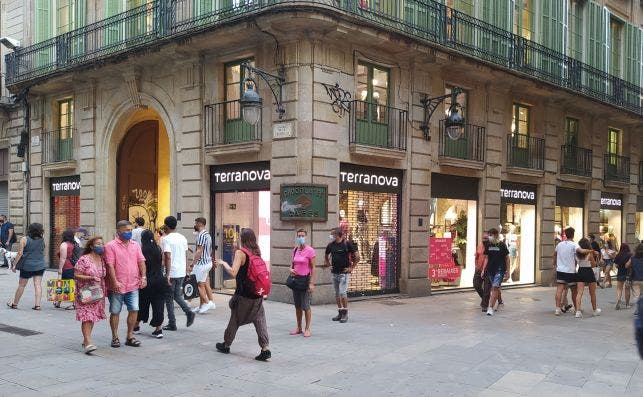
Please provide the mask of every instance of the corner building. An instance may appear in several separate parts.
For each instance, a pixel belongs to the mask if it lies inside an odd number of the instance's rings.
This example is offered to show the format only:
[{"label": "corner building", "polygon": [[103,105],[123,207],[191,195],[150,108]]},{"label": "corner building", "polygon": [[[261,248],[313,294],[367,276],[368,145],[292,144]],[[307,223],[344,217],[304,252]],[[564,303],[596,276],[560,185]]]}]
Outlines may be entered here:
[{"label": "corner building", "polygon": [[[2,141],[8,150],[9,214],[20,234],[28,222],[43,222],[52,247],[58,246],[61,231],[77,223],[109,239],[117,219],[142,216],[155,228],[171,213],[179,218],[180,231],[191,240],[192,219],[205,214],[214,237],[218,256],[230,261],[239,234],[245,226],[254,228],[265,260],[271,264],[275,285],[271,299],[289,301],[291,294],[285,286],[297,228],[307,229],[320,266],[331,227],[339,226],[351,237],[362,257],[350,283],[351,295],[406,294],[412,297],[471,286],[475,249],[483,230],[498,226],[511,251],[511,284],[550,284],[555,236],[567,224],[576,228],[579,237],[605,228],[619,242],[635,243],[643,233],[641,138],[643,119],[641,83],[642,8],[638,1],[522,0],[448,1],[410,0],[228,0],[140,0],[6,1],[1,34],[21,40],[22,46],[6,55],[6,87],[14,94],[28,92],[28,106],[6,110]],[[256,88],[264,103],[256,126],[244,121],[240,101],[248,71],[243,62],[276,75],[283,71],[283,119],[278,117],[276,98],[263,80],[255,74]],[[314,222],[286,220],[288,213],[317,203],[281,201],[282,184],[314,184],[328,189],[324,216]],[[452,140],[444,122],[453,96],[436,105],[430,120],[425,99],[451,94],[458,87],[463,91],[455,97],[466,123],[458,140]],[[317,271],[315,303],[334,301],[328,270]],[[216,271],[214,286],[227,289],[235,282]],[[16,156],[22,135],[27,157]]]}]

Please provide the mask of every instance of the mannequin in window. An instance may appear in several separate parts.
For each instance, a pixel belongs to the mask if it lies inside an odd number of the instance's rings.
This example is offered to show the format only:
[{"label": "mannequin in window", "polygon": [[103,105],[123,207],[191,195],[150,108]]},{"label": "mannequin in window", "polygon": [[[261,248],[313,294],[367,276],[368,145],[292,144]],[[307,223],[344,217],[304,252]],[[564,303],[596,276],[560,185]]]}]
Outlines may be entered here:
[{"label": "mannequin in window", "polygon": [[361,198],[358,202],[357,217],[357,224],[355,230],[355,239],[358,245],[358,249],[362,258],[368,258],[370,254],[368,236],[368,211],[365,209],[364,202]]},{"label": "mannequin in window", "polygon": [[[510,263],[509,278],[508,282],[514,281],[512,276],[517,267],[518,261],[517,262],[518,250],[518,237],[516,234],[516,227],[514,224],[510,224],[509,227],[508,232],[505,237],[506,237],[506,243],[509,251]],[[517,277],[515,281],[519,280]]]},{"label": "mannequin in window", "polygon": [[350,231],[350,224],[347,218],[346,217],[346,213],[344,209],[340,209],[339,214],[339,226],[343,233],[343,234],[348,241],[352,240],[352,237]]}]

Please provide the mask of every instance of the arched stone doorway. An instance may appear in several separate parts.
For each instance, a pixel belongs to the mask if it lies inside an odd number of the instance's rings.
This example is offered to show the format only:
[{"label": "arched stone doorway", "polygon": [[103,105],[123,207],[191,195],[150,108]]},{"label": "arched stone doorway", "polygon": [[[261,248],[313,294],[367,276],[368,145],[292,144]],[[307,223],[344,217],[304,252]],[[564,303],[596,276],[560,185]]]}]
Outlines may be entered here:
[{"label": "arched stone doorway", "polygon": [[[127,219],[133,222],[136,217],[143,217],[145,221],[145,227],[154,231],[161,223],[164,217],[170,215],[170,150],[169,139],[162,122],[158,117],[148,118],[146,114],[135,114],[132,118],[125,134],[118,147],[118,152],[116,158],[117,171],[116,196],[116,216],[118,220]],[[152,113],[148,110],[139,113]]]}]

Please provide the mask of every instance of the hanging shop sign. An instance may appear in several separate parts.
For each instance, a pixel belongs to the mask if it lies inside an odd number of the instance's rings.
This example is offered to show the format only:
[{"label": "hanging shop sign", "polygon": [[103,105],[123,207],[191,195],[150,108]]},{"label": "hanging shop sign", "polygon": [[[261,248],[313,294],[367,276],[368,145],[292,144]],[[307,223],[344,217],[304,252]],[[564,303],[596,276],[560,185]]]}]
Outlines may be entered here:
[{"label": "hanging shop sign", "polygon": [[270,189],[270,162],[253,162],[249,163],[228,164],[211,166],[211,190],[214,192],[239,191],[257,191]]},{"label": "hanging shop sign", "polygon": [[74,176],[51,178],[50,181],[50,190],[51,196],[79,196],[81,187],[80,178],[79,174]]},{"label": "hanging shop sign", "polygon": [[306,184],[282,184],[280,191],[280,219],[283,221],[306,221],[323,222],[327,221],[328,215],[328,189],[327,185]]},{"label": "hanging shop sign", "polygon": [[451,238],[441,238],[429,237],[429,261],[428,278],[433,281],[441,280],[448,282],[452,282],[461,276],[462,268],[456,265],[453,259],[452,251],[453,239]]},{"label": "hanging shop sign", "polygon": [[556,205],[562,207],[569,207],[584,208],[585,204],[584,197],[585,199],[584,191],[582,190],[562,188],[557,188],[556,193]]},{"label": "hanging shop sign", "polygon": [[400,170],[375,167],[368,167],[351,164],[343,163],[340,166],[340,189],[345,190],[352,190],[391,193],[401,193],[402,189],[402,171]]},{"label": "hanging shop sign", "polygon": [[611,209],[622,210],[623,202],[623,198],[622,194],[610,193],[606,192],[602,192],[601,195],[600,209]]},{"label": "hanging shop sign", "polygon": [[537,185],[522,184],[507,182],[501,182],[500,196],[501,202],[506,203],[529,204],[536,205],[537,199]]}]

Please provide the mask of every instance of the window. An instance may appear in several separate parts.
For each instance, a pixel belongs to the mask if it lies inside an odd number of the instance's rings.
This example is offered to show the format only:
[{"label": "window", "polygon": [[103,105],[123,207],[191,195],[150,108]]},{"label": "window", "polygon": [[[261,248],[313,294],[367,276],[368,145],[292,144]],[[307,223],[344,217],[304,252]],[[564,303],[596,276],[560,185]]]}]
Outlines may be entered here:
[{"label": "window", "polygon": [[34,18],[35,22],[34,29],[35,42],[40,42],[48,39],[54,36],[68,32],[84,25],[85,19],[85,6],[86,0],[36,0]]},{"label": "window", "polygon": [[359,63],[357,67],[357,73],[356,100],[354,110],[356,119],[355,142],[357,143],[376,146],[387,147],[391,144],[392,136],[389,135],[389,110],[388,106],[389,96],[389,70],[385,68],[365,63]]},{"label": "window", "polygon": [[73,99],[70,98],[58,101],[57,129],[49,139],[51,139],[49,146],[53,149],[53,157],[54,161],[67,161],[73,159],[73,130],[74,108]]},{"label": "window", "polygon": [[[467,119],[467,103],[468,95],[467,91],[463,91],[462,93],[457,96],[456,100],[461,106],[460,111],[466,122]],[[445,117],[448,117],[449,111],[451,104],[451,97],[449,96],[444,100],[445,108]],[[445,88],[445,94],[450,95],[454,86],[448,84]]]},{"label": "window", "polygon": [[224,82],[225,90],[224,95],[225,101],[235,101],[240,99],[242,88],[243,90],[242,83],[245,78],[245,68],[243,71],[240,64],[246,62],[254,67],[254,59],[245,59],[225,64],[225,71]]},{"label": "window", "polygon": [[610,74],[618,77],[622,76],[622,70],[623,34],[623,23],[619,20],[615,18],[610,18]]},{"label": "window", "polygon": [[515,0],[513,30],[514,34],[519,35],[526,39],[530,40],[533,38],[534,14],[534,4],[533,0]]},{"label": "window", "polygon": [[362,101],[378,105],[388,105],[388,96],[389,74],[388,69],[361,63],[358,64],[357,77],[357,97]]},{"label": "window", "polygon": [[579,120],[573,118],[567,117],[565,124],[565,145],[572,146],[578,146],[579,124]]},{"label": "window", "polygon": [[[61,130],[66,130],[70,131],[73,127],[73,114],[74,108],[73,99],[66,99],[58,102],[58,114],[57,129]],[[71,134],[71,132],[68,133]]]},{"label": "window", "polygon": [[248,141],[256,138],[254,128],[243,120],[241,112],[240,100],[241,96],[243,81],[246,76],[246,70],[240,66],[244,61],[254,67],[254,60],[250,59],[245,59],[226,64],[224,67],[224,121],[224,143],[235,143]]},{"label": "window", "polygon": [[529,128],[529,113],[530,109],[525,105],[514,103],[513,108],[511,131],[514,139],[514,147],[522,149],[528,149],[528,137],[530,133]]},{"label": "window", "polygon": [[577,0],[569,0],[568,17],[568,33],[569,37],[567,42],[568,46],[568,55],[576,60],[583,61],[583,10],[582,3]]},{"label": "window", "polygon": [[607,150],[608,154],[613,155],[610,157],[610,161],[616,161],[615,156],[620,156],[622,152],[622,131],[614,128],[609,128],[608,133],[608,146]]},{"label": "window", "polygon": [[464,13],[471,16],[475,16],[474,11],[475,11],[474,4],[474,0],[446,0],[446,5],[451,8]]}]

